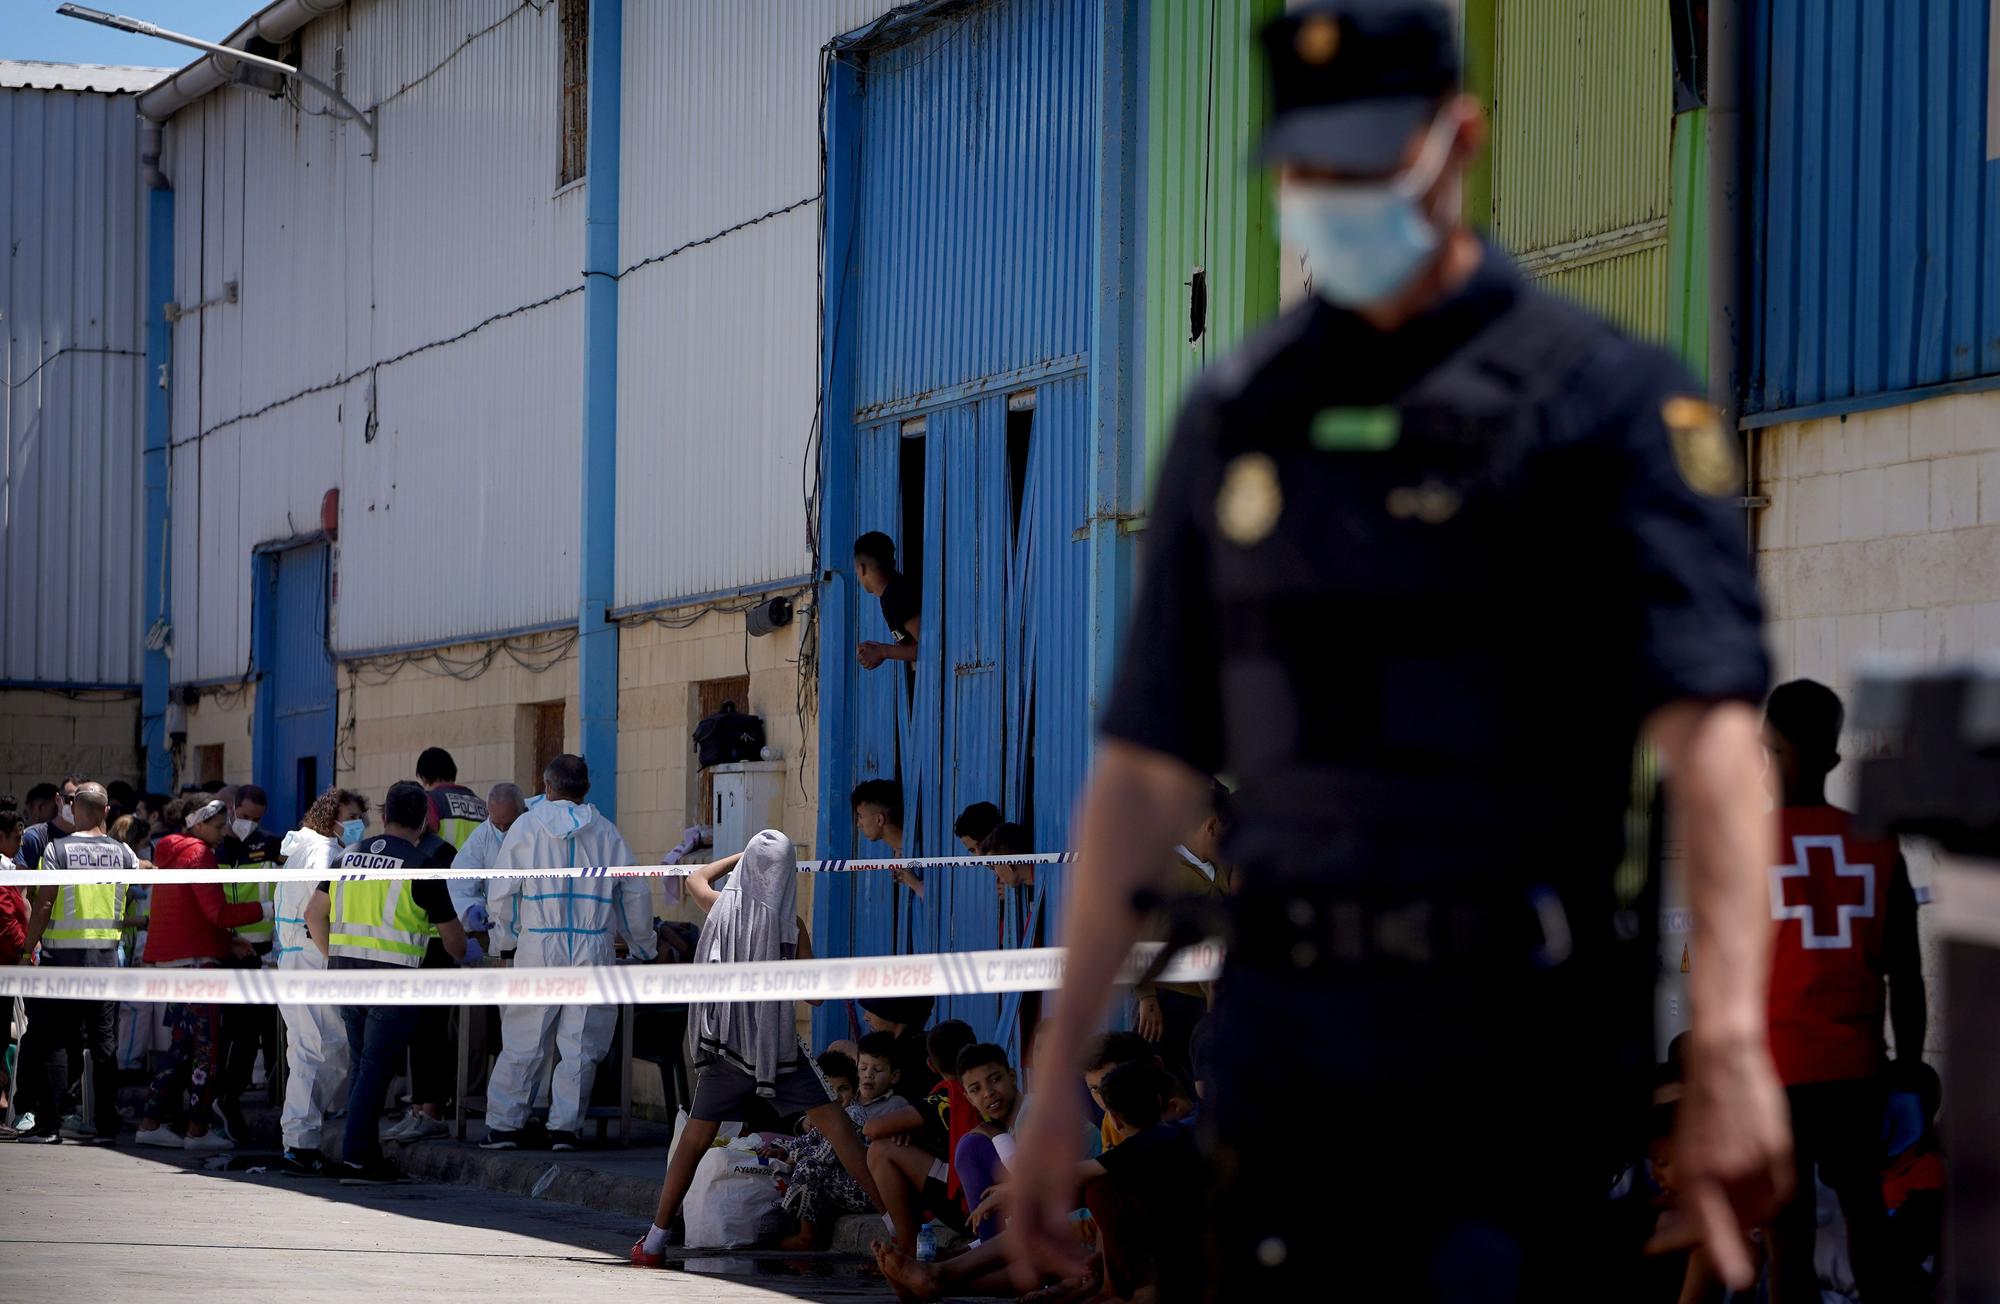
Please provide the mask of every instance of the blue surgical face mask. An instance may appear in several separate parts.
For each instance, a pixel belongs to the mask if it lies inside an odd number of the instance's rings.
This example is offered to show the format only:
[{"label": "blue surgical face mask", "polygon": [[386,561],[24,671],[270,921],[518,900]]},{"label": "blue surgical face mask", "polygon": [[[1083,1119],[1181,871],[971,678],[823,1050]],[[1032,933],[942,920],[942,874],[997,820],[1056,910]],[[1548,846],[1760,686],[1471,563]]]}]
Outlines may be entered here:
[{"label": "blue surgical face mask", "polygon": [[1279,198],[1282,234],[1304,257],[1315,291],[1338,307],[1355,308],[1386,300],[1411,282],[1440,247],[1442,235],[1425,210],[1424,199],[1442,171],[1457,124],[1456,116],[1446,115],[1433,124],[1418,158],[1409,169],[1385,181],[1362,183],[1284,181]]},{"label": "blue surgical face mask", "polygon": [[344,845],[352,846],[359,843],[365,835],[366,828],[365,821],[358,819],[351,819],[343,822],[341,828],[341,840]]}]

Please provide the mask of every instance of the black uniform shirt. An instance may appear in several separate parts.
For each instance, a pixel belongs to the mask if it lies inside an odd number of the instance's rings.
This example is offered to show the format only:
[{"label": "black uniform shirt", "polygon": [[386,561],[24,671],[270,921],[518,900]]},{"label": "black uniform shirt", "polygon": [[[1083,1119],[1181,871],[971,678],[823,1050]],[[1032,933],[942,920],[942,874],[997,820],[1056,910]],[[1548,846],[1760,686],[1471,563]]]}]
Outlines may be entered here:
[{"label": "black uniform shirt", "polygon": [[[448,868],[454,855],[450,844],[428,835],[421,846],[384,834],[378,834],[349,850],[365,857],[369,868],[380,868],[382,858],[391,858],[415,868]],[[416,879],[409,882],[410,898],[433,926],[457,919],[446,880]],[[402,968],[392,962],[367,960],[334,955],[329,960],[329,968]],[[429,940],[422,967],[440,967],[432,961],[435,954],[447,956],[439,940],[434,937]],[[317,885],[320,891],[332,893],[332,880],[323,880]]]},{"label": "black uniform shirt", "polygon": [[889,579],[879,600],[882,615],[891,632],[893,643],[904,644],[913,641],[907,627],[910,620],[920,615],[921,595],[917,584],[906,575],[897,573]]},{"label": "black uniform shirt", "polygon": [[[1760,700],[1768,679],[1758,599],[1733,482],[1734,444],[1671,358],[1571,308],[1536,303],[1507,258],[1491,248],[1462,290],[1389,336],[1317,299],[1292,309],[1200,381],[1182,413],[1145,531],[1139,600],[1103,733],[1239,779],[1242,816],[1230,850],[1253,887],[1260,873],[1389,875],[1478,871],[1482,856],[1559,859],[1604,869],[1619,859],[1634,740],[1646,714],[1679,698]],[[1460,382],[1463,361],[1512,333],[1531,362],[1515,390]],[[1536,323],[1566,322],[1567,358],[1532,365],[1543,331],[1487,330],[1534,307]],[[1532,421],[1459,420],[1466,412],[1532,392]],[[1326,841],[1395,824],[1395,831],[1329,848]]]}]

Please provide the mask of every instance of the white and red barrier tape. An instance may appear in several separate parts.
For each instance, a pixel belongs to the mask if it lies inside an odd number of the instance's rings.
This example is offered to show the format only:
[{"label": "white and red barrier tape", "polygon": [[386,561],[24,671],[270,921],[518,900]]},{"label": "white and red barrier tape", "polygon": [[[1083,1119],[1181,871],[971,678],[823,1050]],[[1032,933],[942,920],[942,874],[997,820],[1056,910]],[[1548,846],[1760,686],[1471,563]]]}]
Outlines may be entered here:
[{"label": "white and red barrier tape", "polygon": [[[787,1000],[842,1000],[889,996],[1001,994],[1055,989],[1062,981],[1066,953],[1061,947],[877,957],[831,957],[769,962],[694,964],[625,964],[575,968],[341,969],[99,968],[75,966],[0,966],[0,996],[144,1003],[439,1005],[667,1004]],[[1220,942],[1205,942],[1180,952],[1160,976],[1160,982],[1204,982],[1218,977],[1223,957]],[[1159,947],[1142,943],[1129,958],[1120,981],[1135,982]]]},{"label": "white and red barrier tape", "polygon": [[[318,882],[323,880],[408,879],[499,878],[686,877],[705,867],[700,864],[638,866],[505,869],[404,868],[342,873],[335,869],[291,869],[276,865],[223,868],[140,868],[121,874],[115,881],[131,885],[237,883]],[[1024,855],[933,857],[898,859],[834,859],[799,861],[799,872],[823,874],[921,868],[939,866],[1050,864],[1074,863],[1075,853],[1045,853]],[[108,881],[103,870],[45,870],[16,867],[0,870],[0,885],[24,887],[96,884]]]}]

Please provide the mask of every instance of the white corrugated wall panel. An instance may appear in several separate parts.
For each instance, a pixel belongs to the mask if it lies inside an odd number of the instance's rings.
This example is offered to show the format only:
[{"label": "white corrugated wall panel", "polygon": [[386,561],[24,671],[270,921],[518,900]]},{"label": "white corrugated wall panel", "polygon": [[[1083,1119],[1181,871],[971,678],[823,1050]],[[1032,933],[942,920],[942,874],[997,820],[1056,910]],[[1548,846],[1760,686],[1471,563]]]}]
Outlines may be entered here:
[{"label": "white corrugated wall panel", "polygon": [[428,353],[380,374],[380,426],[372,444],[349,435],[344,470],[337,650],[348,653],[448,638],[463,632],[467,613],[476,613],[484,634],[574,618],[577,609],[580,476],[576,434],[581,404],[580,357],[572,350],[550,352],[549,339],[580,337],[581,295],[535,313],[499,322],[459,345]]},{"label": "white corrugated wall panel", "polygon": [[5,441],[0,456],[0,649],[0,680],[79,684],[136,684],[140,663],[141,451],[143,438],[143,340],[139,316],[144,260],[143,198],[137,169],[137,124],[131,96],[0,89],[0,172],[7,184],[0,206],[0,247],[9,255],[0,279],[0,331],[6,338],[0,380]]},{"label": "white corrugated wall panel", "polygon": [[[625,276],[620,288],[618,605],[630,607],[789,577],[807,570],[802,484],[817,384],[817,203],[810,203]],[[893,7],[881,0],[763,0],[732,5],[650,4],[626,7],[620,234],[622,264],[629,266],[815,196],[818,188],[820,49],[830,38],[860,26]],[[704,507],[723,494],[739,507],[721,513]]]},{"label": "white corrugated wall panel", "polygon": [[[526,7],[494,0],[452,0],[434,5],[397,0],[357,7],[346,56],[358,79],[391,97],[380,107],[380,156],[374,171],[376,349],[384,358],[455,333],[480,320],[579,285],[582,260],[582,194],[573,190],[558,197],[561,45],[557,6]],[[412,47],[432,51],[428,58],[409,59]],[[460,53],[439,67],[443,52],[455,47]],[[329,21],[308,31],[335,30]]]},{"label": "white corrugated wall panel", "polygon": [[379,159],[370,161],[362,133],[330,116],[310,89],[296,106],[244,91],[221,91],[179,113],[170,126],[170,166],[179,198],[176,280],[182,302],[221,298],[235,280],[240,301],[215,304],[176,331],[174,559],[177,682],[235,677],[249,664],[252,549],[318,529],[318,502],[328,488],[342,488],[341,561],[333,624],[335,649],[345,652],[483,636],[575,615],[582,191],[557,189],[560,29],[555,7],[508,0],[380,0],[352,5],[304,30],[302,64],[379,116]]}]

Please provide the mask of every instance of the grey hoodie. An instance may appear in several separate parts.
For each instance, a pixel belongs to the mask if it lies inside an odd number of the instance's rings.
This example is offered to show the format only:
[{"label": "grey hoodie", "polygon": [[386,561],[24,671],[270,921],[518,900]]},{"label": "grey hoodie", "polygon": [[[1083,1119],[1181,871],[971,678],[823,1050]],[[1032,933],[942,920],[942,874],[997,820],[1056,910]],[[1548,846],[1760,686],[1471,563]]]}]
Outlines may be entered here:
[{"label": "grey hoodie", "polygon": [[[765,830],[752,837],[737,866],[727,877],[700,933],[694,956],[696,964],[786,960],[796,953],[797,854],[789,837],[775,830]],[[690,1008],[689,1051],[697,1067],[721,1060],[752,1075],[761,1096],[772,1097],[778,1077],[802,1067],[806,1059],[795,1030],[795,1002],[788,1001],[697,1003]]]}]

